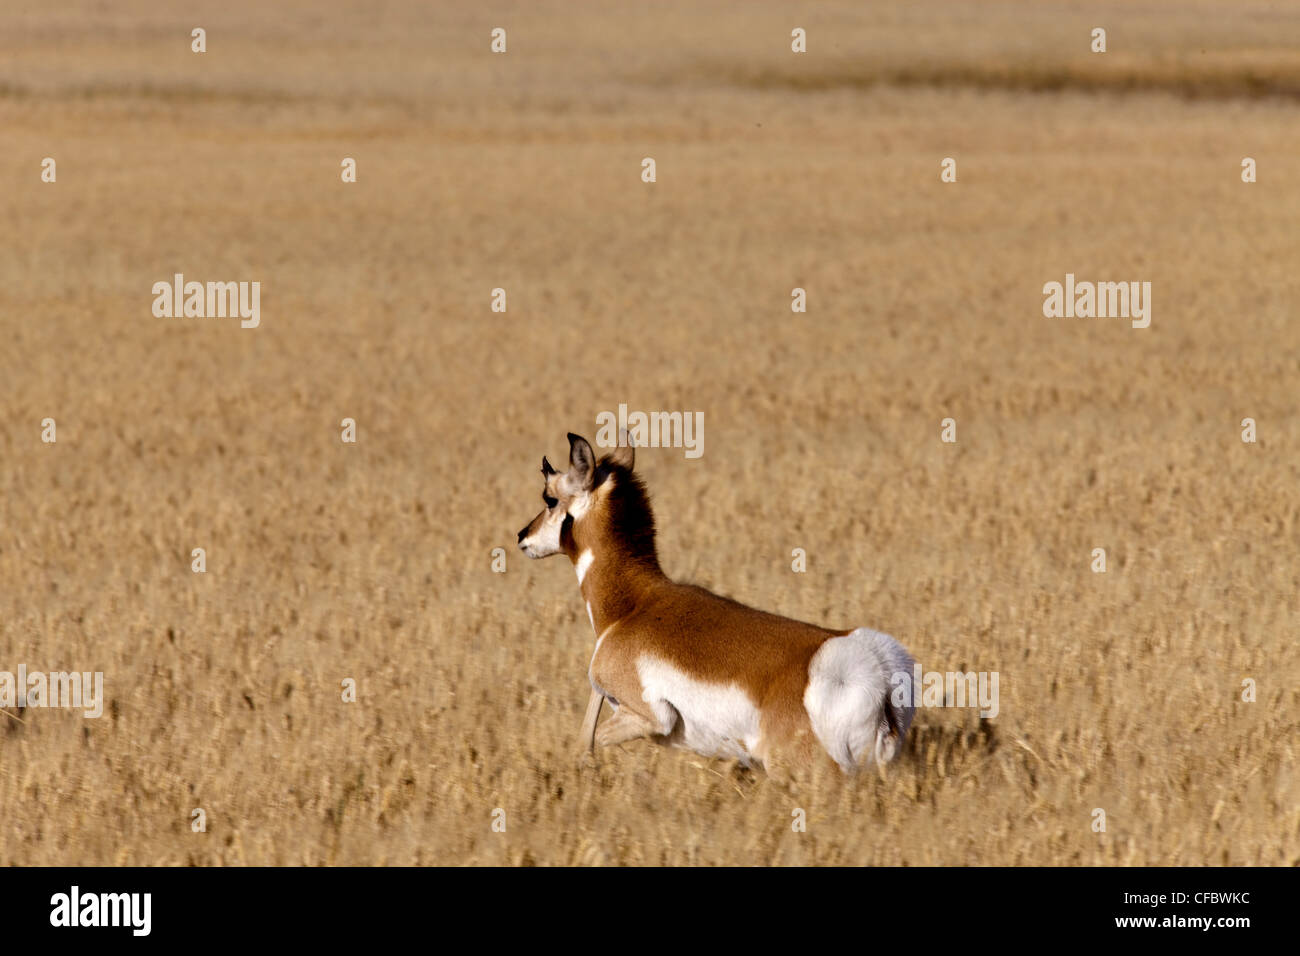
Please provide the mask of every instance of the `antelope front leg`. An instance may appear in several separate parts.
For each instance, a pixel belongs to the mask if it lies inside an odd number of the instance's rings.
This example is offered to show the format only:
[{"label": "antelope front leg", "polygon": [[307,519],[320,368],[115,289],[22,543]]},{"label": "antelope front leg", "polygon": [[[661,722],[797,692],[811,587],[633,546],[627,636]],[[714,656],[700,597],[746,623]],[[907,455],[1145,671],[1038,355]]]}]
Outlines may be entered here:
[{"label": "antelope front leg", "polygon": [[603,695],[593,689],[587,707],[585,718],[580,732],[579,749],[579,754],[586,754],[592,752],[595,746],[596,726],[604,699]]},{"label": "antelope front leg", "polygon": [[595,736],[596,743],[604,747],[643,737],[651,736],[660,732],[652,721],[633,712],[624,706],[610,719],[601,725]]}]

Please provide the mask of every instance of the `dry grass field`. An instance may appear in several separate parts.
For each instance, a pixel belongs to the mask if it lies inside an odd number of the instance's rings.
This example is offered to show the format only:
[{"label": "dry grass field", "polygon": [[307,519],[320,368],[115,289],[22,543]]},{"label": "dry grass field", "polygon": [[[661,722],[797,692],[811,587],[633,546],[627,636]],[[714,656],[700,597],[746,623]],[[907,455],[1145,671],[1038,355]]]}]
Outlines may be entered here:
[{"label": "dry grass field", "polygon": [[[1300,54],[1300,7],[1280,2],[839,2],[503,3],[92,3],[4,5],[0,31],[0,669],[103,671],[103,717],[32,707],[0,714],[0,864],[1300,864]],[[849,781],[826,775],[796,783],[641,741],[575,760],[593,636],[567,560],[526,561],[514,535],[540,508],[538,462],[617,406],[705,413],[704,455],[645,448],[637,459],[656,506],[664,570],[746,602],[815,623],[889,631],[929,670],[999,672],[1000,714],[984,721],[971,708],[922,708],[899,761]],[[262,322],[153,317],[151,285],[180,272],[197,281],[260,281]],[[1044,318],[1042,285],[1065,277],[1152,282],[1152,320]],[[1092,27],[1108,29],[1108,53],[1088,52]],[[808,54],[790,53],[793,27],[808,29]],[[508,29],[508,53],[488,51],[495,26]],[[358,182],[340,182],[342,157],[357,158]],[[957,159],[958,182],[940,183],[942,158]],[[189,51],[193,27],[207,29],[207,53]],[[791,549],[807,550],[808,573],[791,573]],[[792,288],[807,289],[808,313],[791,312]],[[1245,156],[1258,161],[1258,183],[1240,181]],[[57,160],[57,182],[40,181],[42,158]],[[57,443],[41,442],[42,419],[57,420]],[[657,160],[657,183],[640,181],[645,156]]]}]

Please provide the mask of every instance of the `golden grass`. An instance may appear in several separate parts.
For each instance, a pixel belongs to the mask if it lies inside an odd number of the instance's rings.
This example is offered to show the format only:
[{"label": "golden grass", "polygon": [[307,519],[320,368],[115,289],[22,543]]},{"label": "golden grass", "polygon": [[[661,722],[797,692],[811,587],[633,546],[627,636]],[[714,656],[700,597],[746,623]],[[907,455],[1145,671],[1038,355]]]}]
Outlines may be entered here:
[{"label": "golden grass", "polygon": [[[0,34],[0,318],[0,669],[103,670],[110,704],[100,721],[46,709],[0,718],[0,863],[1289,864],[1300,862],[1297,419],[1300,172],[1292,14],[1267,3],[1109,5],[1071,13],[1036,3],[825,4],[796,24],[784,4],[484,4],[433,13],[424,5],[261,5],[240,0],[199,15],[144,2],[6,15]],[[998,670],[1002,713],[982,722],[970,710],[923,710],[899,763],[852,781],[822,777],[792,790],[757,773],[639,742],[580,767],[572,758],[593,640],[567,564],[517,557],[513,534],[538,508],[538,458],[619,404],[705,412],[705,456],[646,449],[637,463],[655,498],[667,571],[792,617],[892,632],[931,670]],[[150,285],[179,271],[196,280],[261,280],[263,324],[152,318]],[[1041,286],[1064,276],[1153,282],[1153,324],[1043,318]],[[1110,60],[1083,52],[1093,25],[1110,29]],[[792,26],[810,29],[808,60],[787,53]],[[511,31],[505,58],[485,53],[495,25]],[[209,54],[188,53],[193,25],[209,29]],[[791,287],[809,289],[810,313],[790,314]],[[959,183],[939,184],[941,157],[958,158]],[[358,158],[357,185],[338,182],[342,156]],[[41,157],[58,159],[58,184],[39,183]],[[1239,182],[1241,157],[1259,160],[1259,183]],[[659,183],[639,183],[644,155],[658,159]],[[940,444],[939,420],[957,419],[959,443]],[[341,418],[358,420],[359,444],[339,442]],[[808,550],[808,574],[790,573],[791,548]],[[208,573],[189,572],[191,548],[207,548]],[[1238,440],[1245,416],[1259,421],[1259,444]],[[1092,548],[1108,549],[1108,573],[1089,572]],[[508,314],[488,311],[496,286],[509,290]],[[58,420],[58,444],[38,440],[45,416]],[[510,551],[507,574],[490,573],[496,546]],[[359,703],[340,702],[343,678],[358,680]],[[206,809],[208,833],[190,832],[193,808]],[[1245,677],[1259,682],[1255,704],[1239,699]],[[791,832],[793,809],[807,810],[808,832]]]}]

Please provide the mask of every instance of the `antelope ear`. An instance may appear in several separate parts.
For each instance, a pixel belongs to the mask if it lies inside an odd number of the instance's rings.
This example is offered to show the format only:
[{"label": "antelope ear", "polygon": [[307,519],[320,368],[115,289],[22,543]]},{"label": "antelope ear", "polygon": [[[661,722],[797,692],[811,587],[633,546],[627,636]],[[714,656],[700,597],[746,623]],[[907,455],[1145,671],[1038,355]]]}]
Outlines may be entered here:
[{"label": "antelope ear", "polygon": [[635,456],[635,444],[631,436],[626,429],[620,429],[618,446],[607,456],[608,462],[623,467],[629,471],[633,471]]},{"label": "antelope ear", "polygon": [[595,467],[595,458],[593,450],[587,440],[573,433],[569,433],[568,437],[570,444],[570,468],[569,477],[583,490],[590,490],[592,486]]},{"label": "antelope ear", "polygon": [[546,477],[556,474],[556,471],[550,463],[547,457],[544,456],[542,462],[541,472]]}]

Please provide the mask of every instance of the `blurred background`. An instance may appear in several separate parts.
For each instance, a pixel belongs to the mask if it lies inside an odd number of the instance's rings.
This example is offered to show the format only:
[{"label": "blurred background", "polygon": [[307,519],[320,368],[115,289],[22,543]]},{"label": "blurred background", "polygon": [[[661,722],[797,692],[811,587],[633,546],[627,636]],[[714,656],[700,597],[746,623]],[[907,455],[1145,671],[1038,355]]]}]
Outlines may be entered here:
[{"label": "blurred background", "polygon": [[[1300,7],[1285,2],[663,2],[659,3],[5,2],[0,27],[0,669],[104,671],[105,716],[29,708],[0,715],[0,862],[27,864],[1287,864],[1300,862],[1297,419],[1300,265]],[[792,790],[756,772],[638,741],[580,767],[573,757],[594,640],[567,562],[523,560],[513,535],[540,508],[538,464],[618,407],[704,412],[704,456],[647,448],[636,462],[655,499],[665,571],[769,610],[837,627],[866,625],[894,634],[928,670],[999,671],[1000,714],[923,709],[898,763],[851,781],[821,777]],[[1152,282],[1152,321],[1044,318],[1042,285],[1065,278]],[[154,317],[152,285],[180,273],[191,281],[260,281],[262,321]],[[1257,160],[1258,183],[1241,182],[1242,158]],[[793,28],[807,30],[807,54],[790,52]],[[791,573],[792,548],[807,551],[807,574]],[[943,158],[956,159],[957,183],[939,181]],[[507,53],[490,52],[493,28],[506,29]],[[1107,30],[1107,53],[1091,53],[1093,28]],[[807,290],[807,313],[790,311],[793,288]],[[41,442],[42,419],[57,420],[57,443]],[[343,158],[356,159],[357,183],[340,181]],[[792,809],[807,811],[807,833],[791,832]],[[342,419],[356,420],[356,444],[340,441]]]}]

